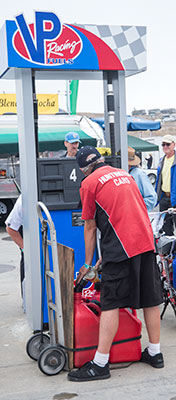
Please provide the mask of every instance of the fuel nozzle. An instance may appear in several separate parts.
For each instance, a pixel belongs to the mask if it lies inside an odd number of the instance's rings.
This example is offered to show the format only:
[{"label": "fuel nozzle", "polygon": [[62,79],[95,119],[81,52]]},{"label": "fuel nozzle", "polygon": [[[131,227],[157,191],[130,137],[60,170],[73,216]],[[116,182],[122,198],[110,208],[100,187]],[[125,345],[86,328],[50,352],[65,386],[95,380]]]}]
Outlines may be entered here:
[{"label": "fuel nozzle", "polygon": [[74,291],[75,293],[82,292],[82,291],[87,284],[89,282],[96,283],[100,282],[100,280],[98,274],[99,273],[101,272],[101,263],[98,268],[98,269],[94,266],[89,268],[89,269],[86,274],[81,280],[74,288]]},{"label": "fuel nozzle", "polygon": [[84,278],[89,281],[94,282],[99,281],[98,272],[98,271],[95,267],[91,267],[86,274]]},{"label": "fuel nozzle", "polygon": [[81,280],[79,283],[78,282],[74,288],[74,292],[77,293],[82,293],[82,291],[87,284],[88,282],[88,280],[84,278],[82,279]]}]

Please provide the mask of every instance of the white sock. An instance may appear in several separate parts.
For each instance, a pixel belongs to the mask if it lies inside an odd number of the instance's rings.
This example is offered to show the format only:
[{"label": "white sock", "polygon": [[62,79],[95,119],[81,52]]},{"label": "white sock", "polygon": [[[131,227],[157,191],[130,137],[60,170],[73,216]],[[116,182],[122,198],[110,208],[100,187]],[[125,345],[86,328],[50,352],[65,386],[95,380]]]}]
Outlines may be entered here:
[{"label": "white sock", "polygon": [[99,366],[99,367],[103,367],[108,363],[109,357],[109,353],[107,354],[100,353],[97,351],[96,351],[93,362]]},{"label": "white sock", "polygon": [[148,352],[150,356],[154,356],[159,353],[160,353],[160,343],[154,344],[149,342],[148,351]]}]

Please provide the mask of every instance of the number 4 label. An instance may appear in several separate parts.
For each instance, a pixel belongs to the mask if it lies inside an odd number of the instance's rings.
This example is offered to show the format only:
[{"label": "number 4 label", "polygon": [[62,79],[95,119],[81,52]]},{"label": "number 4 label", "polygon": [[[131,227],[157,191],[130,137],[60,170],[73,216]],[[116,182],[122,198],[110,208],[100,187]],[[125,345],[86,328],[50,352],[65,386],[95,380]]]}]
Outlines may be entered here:
[{"label": "number 4 label", "polygon": [[73,180],[75,183],[77,179],[76,171],[75,167],[71,172],[70,175],[70,180]]}]

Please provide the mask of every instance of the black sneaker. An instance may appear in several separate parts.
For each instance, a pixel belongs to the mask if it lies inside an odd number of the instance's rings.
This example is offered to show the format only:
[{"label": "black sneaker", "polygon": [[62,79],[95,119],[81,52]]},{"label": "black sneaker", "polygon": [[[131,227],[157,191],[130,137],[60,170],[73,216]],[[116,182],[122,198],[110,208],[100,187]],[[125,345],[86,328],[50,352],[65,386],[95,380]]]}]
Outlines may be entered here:
[{"label": "black sneaker", "polygon": [[148,348],[145,348],[145,349],[142,353],[140,361],[148,364],[152,366],[153,367],[158,368],[162,368],[164,367],[164,363],[163,354],[161,353],[159,353],[154,356],[149,355],[148,350]]},{"label": "black sneaker", "polygon": [[97,380],[102,379],[106,379],[110,377],[109,364],[107,363],[104,367],[100,367],[92,361],[85,363],[83,366],[75,371],[74,370],[70,372],[69,372],[67,376],[68,380],[73,381],[81,382],[86,381]]}]

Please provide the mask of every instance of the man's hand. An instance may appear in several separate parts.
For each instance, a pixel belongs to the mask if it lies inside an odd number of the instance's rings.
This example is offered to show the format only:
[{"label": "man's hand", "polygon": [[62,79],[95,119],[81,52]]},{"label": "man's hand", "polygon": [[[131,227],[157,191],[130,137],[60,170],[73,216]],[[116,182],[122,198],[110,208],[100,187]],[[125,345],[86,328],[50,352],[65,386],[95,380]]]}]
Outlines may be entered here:
[{"label": "man's hand", "polygon": [[90,269],[91,268],[87,269],[84,265],[80,268],[79,273],[76,280],[76,284],[78,284],[84,277],[88,272]]},{"label": "man's hand", "polygon": [[96,263],[94,267],[96,270],[99,270],[99,268],[102,262],[102,257],[100,257]]}]

